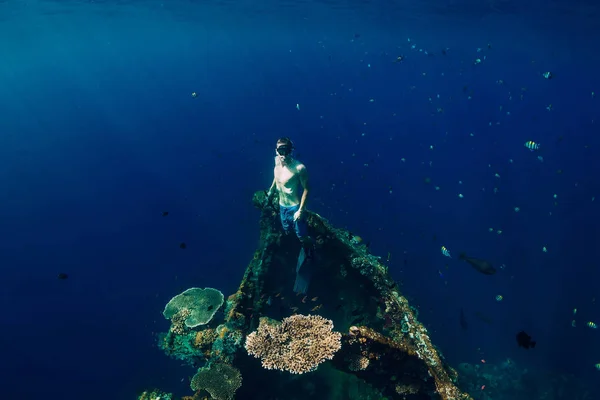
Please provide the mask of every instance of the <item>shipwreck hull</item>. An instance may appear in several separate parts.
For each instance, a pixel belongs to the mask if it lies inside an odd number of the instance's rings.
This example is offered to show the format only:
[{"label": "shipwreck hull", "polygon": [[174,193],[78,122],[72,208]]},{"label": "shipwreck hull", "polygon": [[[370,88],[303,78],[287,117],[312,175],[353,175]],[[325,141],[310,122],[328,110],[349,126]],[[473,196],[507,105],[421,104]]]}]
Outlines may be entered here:
[{"label": "shipwreck hull", "polygon": [[[195,345],[201,358],[206,358],[208,366],[222,363],[235,367],[243,378],[243,383],[235,393],[235,399],[383,399],[421,399],[466,400],[472,398],[455,387],[456,372],[446,365],[430,340],[427,331],[417,319],[415,313],[387,272],[387,268],[347,231],[335,228],[317,214],[306,211],[305,216],[316,251],[318,261],[306,296],[295,294],[293,290],[300,244],[295,235],[285,235],[281,228],[276,199],[267,204],[264,192],[257,192],[253,198],[254,205],[261,211],[260,224],[260,244],[245,272],[238,291],[228,298],[224,306],[224,318],[196,334],[204,336]],[[332,360],[321,365],[316,371],[298,375],[262,368],[259,360],[248,355],[244,347],[244,338],[258,327],[260,317],[280,320],[294,314],[319,315],[334,322],[334,331],[342,333],[341,347]],[[194,398],[211,398],[202,389]]]}]

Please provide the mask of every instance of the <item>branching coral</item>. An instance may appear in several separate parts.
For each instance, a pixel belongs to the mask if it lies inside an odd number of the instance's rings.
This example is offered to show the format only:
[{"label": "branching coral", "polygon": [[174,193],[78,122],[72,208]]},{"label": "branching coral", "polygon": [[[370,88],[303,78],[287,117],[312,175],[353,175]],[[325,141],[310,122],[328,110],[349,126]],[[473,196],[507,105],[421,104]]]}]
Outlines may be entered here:
[{"label": "branching coral", "polygon": [[196,333],[194,340],[194,346],[198,348],[203,348],[212,346],[213,343],[217,335],[214,329],[205,329]]},{"label": "branching coral", "polygon": [[362,371],[367,369],[370,363],[370,361],[368,357],[364,355],[360,354],[362,355],[353,355],[347,358],[347,361],[349,365],[349,367],[348,367],[350,371]]},{"label": "branching coral", "polygon": [[185,334],[186,329],[185,321],[191,314],[190,310],[186,308],[182,308],[176,313],[171,317],[171,324],[170,331],[177,335],[181,335]]},{"label": "branching coral", "polygon": [[263,368],[287,371],[296,374],[301,374],[316,370],[317,366],[326,360],[330,360],[341,347],[341,334],[333,331],[333,322],[317,315],[294,315],[284,319],[281,323],[271,322],[265,318],[261,319],[257,330],[248,335],[246,339],[245,347],[249,354],[261,359]]}]

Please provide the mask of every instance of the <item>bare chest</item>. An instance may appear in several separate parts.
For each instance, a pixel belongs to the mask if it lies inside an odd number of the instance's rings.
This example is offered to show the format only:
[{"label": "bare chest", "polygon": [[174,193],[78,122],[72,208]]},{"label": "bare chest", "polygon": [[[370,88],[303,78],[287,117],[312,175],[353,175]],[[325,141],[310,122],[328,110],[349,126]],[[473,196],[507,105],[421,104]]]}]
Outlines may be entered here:
[{"label": "bare chest", "polygon": [[279,185],[287,187],[295,185],[297,178],[297,174],[293,171],[286,167],[276,167],[275,174],[276,180]]}]

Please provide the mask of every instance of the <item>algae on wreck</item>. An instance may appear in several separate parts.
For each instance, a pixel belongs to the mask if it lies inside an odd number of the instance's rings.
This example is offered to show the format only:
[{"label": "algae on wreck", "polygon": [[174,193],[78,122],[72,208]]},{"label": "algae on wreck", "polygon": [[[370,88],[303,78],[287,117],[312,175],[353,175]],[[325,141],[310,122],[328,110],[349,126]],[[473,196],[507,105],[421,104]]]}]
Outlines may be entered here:
[{"label": "algae on wreck", "polygon": [[[256,399],[291,399],[315,398],[331,400],[376,399],[422,399],[467,400],[472,398],[456,387],[457,372],[445,364],[430,339],[427,330],[417,319],[415,313],[382,263],[348,231],[334,227],[318,214],[308,211],[305,216],[310,234],[315,245],[319,263],[310,283],[308,295],[296,295],[293,291],[296,263],[301,244],[294,235],[284,235],[279,222],[278,202],[276,196],[267,204],[265,193],[261,191],[254,194],[253,205],[260,210],[260,243],[247,268],[237,291],[228,297],[213,320],[200,327],[171,329],[160,337],[159,346],[169,355],[182,359],[199,369],[192,382],[197,391],[190,399]],[[297,375],[261,367],[261,361],[249,355],[244,346],[249,335],[257,330],[260,321],[281,321],[293,315],[305,316],[289,329],[272,330],[282,337],[264,339],[270,357],[295,357],[294,362],[305,362],[310,352],[323,350],[319,338],[306,335],[300,340],[291,334],[305,328],[312,314],[331,324],[339,342],[330,361],[316,360],[321,363],[315,371]]]}]

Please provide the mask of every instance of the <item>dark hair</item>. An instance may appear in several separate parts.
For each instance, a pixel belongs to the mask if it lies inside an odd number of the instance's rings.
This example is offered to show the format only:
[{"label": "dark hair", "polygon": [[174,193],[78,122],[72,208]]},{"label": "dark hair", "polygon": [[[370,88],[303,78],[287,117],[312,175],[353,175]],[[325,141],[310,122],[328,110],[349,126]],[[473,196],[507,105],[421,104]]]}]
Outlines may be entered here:
[{"label": "dark hair", "polygon": [[277,140],[277,144],[280,144],[290,146],[293,150],[294,146],[294,145],[292,141],[289,137],[282,137]]}]

